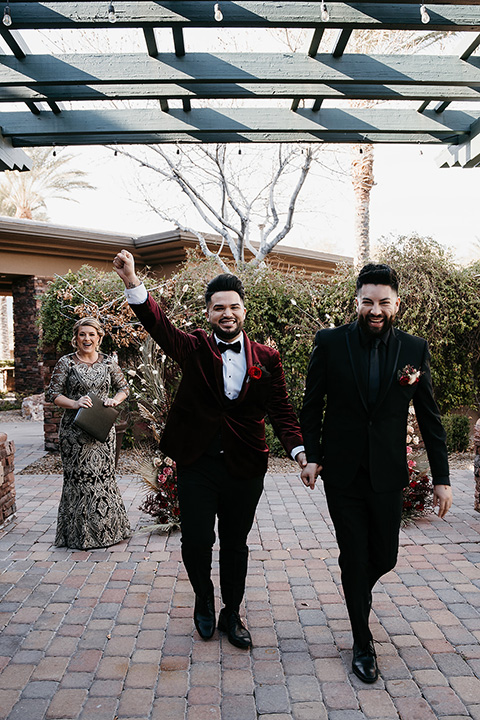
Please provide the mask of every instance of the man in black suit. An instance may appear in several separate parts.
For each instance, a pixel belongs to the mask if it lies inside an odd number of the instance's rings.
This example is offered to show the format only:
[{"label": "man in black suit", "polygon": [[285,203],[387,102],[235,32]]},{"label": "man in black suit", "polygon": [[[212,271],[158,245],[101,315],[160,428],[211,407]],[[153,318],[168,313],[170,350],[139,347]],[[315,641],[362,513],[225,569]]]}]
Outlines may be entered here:
[{"label": "man in black suit", "polygon": [[372,599],[372,589],[378,579],[394,567],[397,559],[403,497],[402,490],[408,483],[406,444],[408,409],[412,400],[428,456],[434,487],[434,502],[440,517],[444,517],[452,503],[445,433],[433,394],[427,341],[392,327],[399,308],[398,283],[396,272],[386,265],[368,264],[360,271],[356,286],[357,321],[351,324],[318,332],[308,371],[303,407],[300,418],[307,460],[302,476],[303,483],[313,489],[317,476],[321,475],[340,551],[339,562],[345,598],[353,633],[353,671],[363,682],[372,683],[379,677],[376,656],[368,621]]}]

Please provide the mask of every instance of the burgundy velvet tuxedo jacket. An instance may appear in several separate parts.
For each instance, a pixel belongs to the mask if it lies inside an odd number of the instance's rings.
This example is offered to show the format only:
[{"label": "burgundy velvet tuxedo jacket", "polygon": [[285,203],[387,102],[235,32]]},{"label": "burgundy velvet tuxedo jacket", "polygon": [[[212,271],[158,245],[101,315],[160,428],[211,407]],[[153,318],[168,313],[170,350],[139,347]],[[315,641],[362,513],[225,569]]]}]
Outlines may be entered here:
[{"label": "burgundy velvet tuxedo jacket", "polygon": [[[389,339],[385,367],[377,400],[373,407],[369,407],[367,399],[367,386],[368,360],[362,352],[358,324],[354,324],[318,331],[308,371],[303,407],[300,416],[307,461],[322,465],[321,477],[324,482],[339,489],[346,488],[356,476],[361,464],[367,464],[373,489],[378,492],[398,490],[407,485],[409,478],[406,451],[406,442],[409,404],[412,400],[427,452],[434,484],[450,484],[445,432],[433,394],[427,341],[393,327]],[[400,384],[398,375],[408,364],[422,372],[418,383],[406,385]]]},{"label": "burgundy velvet tuxedo jacket", "polygon": [[[263,475],[267,470],[268,450],[265,440],[264,417],[268,415],[276,433],[288,453],[303,442],[298,422],[288,398],[283,370],[278,351],[250,340],[244,332],[244,347],[246,356],[247,372],[240,394],[236,400],[229,400],[224,394],[222,357],[214,337],[201,329],[186,333],[174,327],[157,303],[148,295],[147,302],[131,307],[147,331],[166,354],[178,363],[182,371],[182,378],[166,422],[160,445],[161,450],[178,463],[190,465],[206,452],[220,432],[227,469],[232,475],[243,477]],[[262,377],[255,379],[250,377],[247,370],[254,365],[262,369]]]}]

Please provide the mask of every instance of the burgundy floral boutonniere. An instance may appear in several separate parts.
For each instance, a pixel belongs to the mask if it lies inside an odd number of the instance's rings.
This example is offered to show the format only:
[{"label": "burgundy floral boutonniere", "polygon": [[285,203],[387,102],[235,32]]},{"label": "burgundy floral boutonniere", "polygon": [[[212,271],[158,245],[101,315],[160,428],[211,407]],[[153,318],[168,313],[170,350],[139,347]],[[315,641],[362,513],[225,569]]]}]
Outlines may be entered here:
[{"label": "burgundy floral boutonniere", "polygon": [[419,382],[422,371],[418,370],[411,365],[406,365],[403,369],[398,371],[398,380],[401,385],[413,385]]},{"label": "burgundy floral boutonniere", "polygon": [[264,377],[268,377],[271,375],[263,365],[258,365],[253,365],[248,369],[247,373],[248,377],[247,381],[254,380],[258,380]]}]

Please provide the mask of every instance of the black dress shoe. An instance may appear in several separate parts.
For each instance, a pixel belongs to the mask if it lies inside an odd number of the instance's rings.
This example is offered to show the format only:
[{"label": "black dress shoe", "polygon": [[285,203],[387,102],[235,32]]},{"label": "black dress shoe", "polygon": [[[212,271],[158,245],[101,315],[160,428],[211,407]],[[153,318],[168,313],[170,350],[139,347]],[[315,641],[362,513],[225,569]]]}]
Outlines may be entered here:
[{"label": "black dress shoe", "polygon": [[249,632],[242,622],[237,611],[231,611],[227,612],[225,608],[220,611],[218,623],[218,629],[226,633],[229,641],[233,645],[241,649],[246,649],[252,645],[252,639]]},{"label": "black dress shoe", "polygon": [[195,626],[201,638],[207,640],[213,636],[215,629],[215,617],[214,600],[213,596],[202,598],[196,595],[195,597],[194,620]]},{"label": "black dress shoe", "polygon": [[352,669],[355,675],[365,683],[372,683],[376,681],[378,677],[378,669],[373,641],[370,641],[363,649],[354,643],[353,650]]}]

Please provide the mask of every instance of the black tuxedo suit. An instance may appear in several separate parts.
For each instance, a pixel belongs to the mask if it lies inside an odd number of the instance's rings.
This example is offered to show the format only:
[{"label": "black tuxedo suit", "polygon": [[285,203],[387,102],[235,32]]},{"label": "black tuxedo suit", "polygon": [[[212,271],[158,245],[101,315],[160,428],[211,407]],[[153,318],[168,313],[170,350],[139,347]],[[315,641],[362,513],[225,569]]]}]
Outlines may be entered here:
[{"label": "black tuxedo suit", "polygon": [[[322,466],[321,474],[340,549],[339,561],[342,571],[342,579],[355,642],[363,647],[371,638],[368,623],[372,588],[377,579],[395,566],[398,550],[398,540],[402,503],[402,488],[408,484],[406,445],[408,409],[412,400],[428,456],[434,483],[448,484],[448,459],[444,431],[432,390],[428,346],[425,340],[392,328],[385,347],[378,396],[373,406],[368,401],[369,347],[364,343],[359,327],[356,323],[318,332],[308,371],[303,408],[300,417],[307,459]],[[407,364],[422,372],[418,383],[408,385],[399,383],[398,374]]]}]

